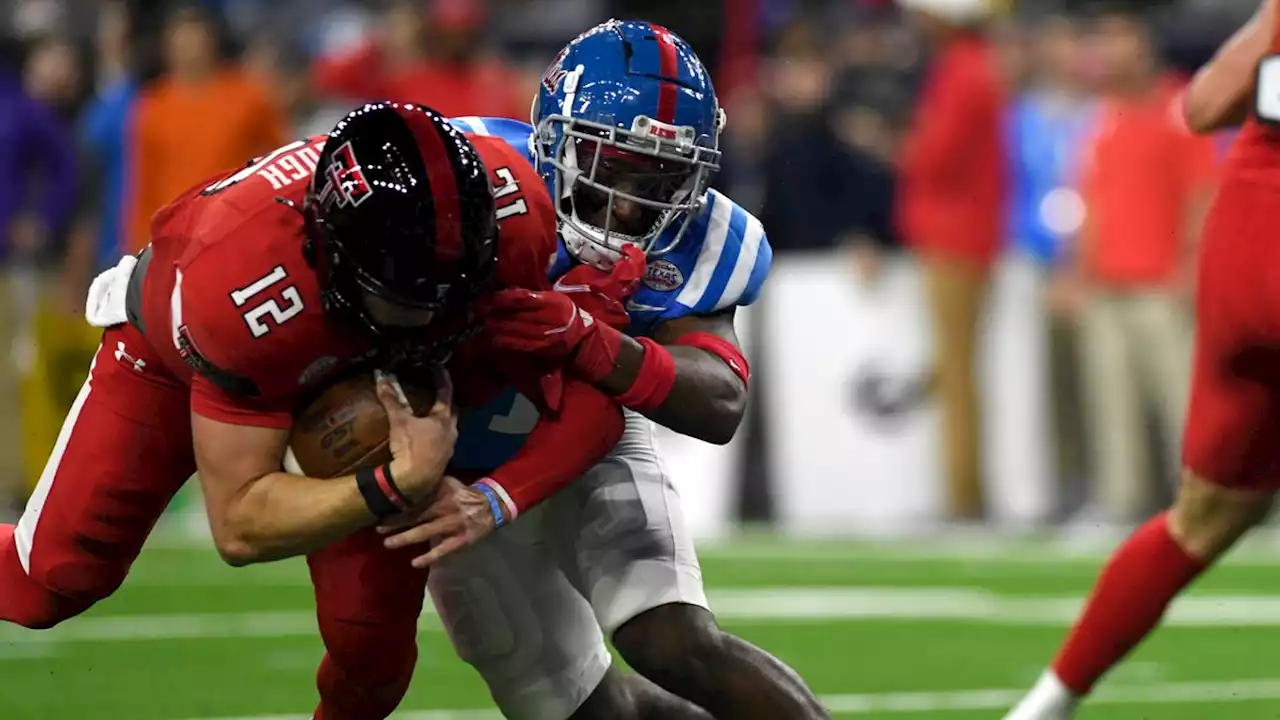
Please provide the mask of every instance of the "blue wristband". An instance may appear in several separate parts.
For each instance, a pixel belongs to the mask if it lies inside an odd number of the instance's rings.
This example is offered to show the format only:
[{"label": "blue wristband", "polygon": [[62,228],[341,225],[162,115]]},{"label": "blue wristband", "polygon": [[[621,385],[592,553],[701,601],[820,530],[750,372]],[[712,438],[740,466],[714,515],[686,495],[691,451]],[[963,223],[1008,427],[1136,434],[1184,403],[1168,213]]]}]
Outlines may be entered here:
[{"label": "blue wristband", "polygon": [[502,504],[496,492],[487,483],[479,482],[472,486],[485,495],[489,502],[490,508],[495,520],[495,528],[501,528],[505,523],[505,518],[502,509]]}]

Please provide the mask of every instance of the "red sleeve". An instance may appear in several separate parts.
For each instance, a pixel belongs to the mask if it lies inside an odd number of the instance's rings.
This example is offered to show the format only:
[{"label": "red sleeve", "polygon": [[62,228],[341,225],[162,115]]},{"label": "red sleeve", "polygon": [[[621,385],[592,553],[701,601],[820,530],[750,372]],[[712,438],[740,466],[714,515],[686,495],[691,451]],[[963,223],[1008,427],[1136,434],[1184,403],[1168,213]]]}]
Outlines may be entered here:
[{"label": "red sleeve", "polygon": [[[324,315],[313,275],[300,253],[285,255],[275,246],[296,248],[296,243],[276,242],[274,235],[262,234],[249,244],[226,240],[179,264],[183,271],[175,276],[176,294],[172,312],[177,350],[193,368],[192,410],[200,415],[231,424],[289,428],[293,406],[304,387],[304,379],[317,364],[344,361],[354,351],[348,341],[331,330]],[[246,233],[243,227],[233,226],[224,232]],[[253,225],[271,226],[270,217]]]},{"label": "red sleeve", "polygon": [[383,79],[384,74],[376,45],[368,44],[351,53],[318,59],[313,66],[311,74],[312,85],[318,93],[332,97],[358,100],[380,98],[388,95]]},{"label": "red sleeve", "polygon": [[184,279],[180,298],[182,318],[177,340],[179,351],[194,369],[191,382],[191,405],[193,413],[228,424],[280,428],[291,426],[291,396],[273,392],[278,383],[266,369],[273,365],[269,356],[277,345],[269,335],[261,339],[254,339],[235,325],[244,323],[229,302],[218,302],[212,290],[200,280],[201,274],[192,273],[196,280]]},{"label": "red sleeve", "polygon": [[191,407],[193,412],[204,417],[229,424],[284,429],[291,427],[293,413],[290,404],[281,400],[274,401],[257,398],[247,398],[234,396],[200,375],[193,375],[191,383]]},{"label": "red sleeve", "polygon": [[489,483],[508,497],[517,514],[529,509],[583,475],[607,455],[622,437],[624,426],[623,412],[618,404],[595,388],[582,381],[566,381],[562,411],[553,415],[543,414],[524,444],[514,457],[490,474]]},{"label": "red sleeve", "polygon": [[[527,358],[489,356],[489,361],[498,369],[503,378],[539,407],[540,418],[520,451],[486,480],[508,500],[517,514],[533,506],[582,475],[602,459],[621,438],[624,425],[622,411],[616,402],[588,384],[563,378],[559,369],[539,368]],[[549,289],[548,271],[558,244],[555,212],[544,182],[524,157],[504,141],[493,137],[470,136],[490,173],[498,198],[500,222],[499,259],[499,285],[537,290]],[[518,190],[503,192],[503,188],[514,182]],[[558,401],[548,401],[549,391],[559,395]]]}]

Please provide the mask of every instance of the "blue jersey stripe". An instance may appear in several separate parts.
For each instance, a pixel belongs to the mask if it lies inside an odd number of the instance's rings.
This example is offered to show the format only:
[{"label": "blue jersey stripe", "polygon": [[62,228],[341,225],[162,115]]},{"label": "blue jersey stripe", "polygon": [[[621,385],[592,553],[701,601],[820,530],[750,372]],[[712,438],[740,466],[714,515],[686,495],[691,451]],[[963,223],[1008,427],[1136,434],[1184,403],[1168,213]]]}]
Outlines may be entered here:
[{"label": "blue jersey stripe", "polygon": [[772,251],[766,236],[761,236],[760,245],[751,274],[738,302],[739,305],[749,305],[755,302],[759,297],[771,268]]},{"label": "blue jersey stripe", "polygon": [[732,275],[742,248],[740,239],[746,231],[747,221],[747,214],[741,207],[734,204],[729,223],[728,237],[734,239],[725,244],[706,289],[694,306],[695,313],[710,313],[716,308]]},{"label": "blue jersey stripe", "polygon": [[708,204],[704,212],[690,227],[688,236],[684,238],[671,255],[672,261],[682,266],[685,276],[685,283],[675,298],[676,304],[691,309],[697,308],[707,293],[724,246],[729,242],[729,226],[732,219],[733,201],[712,190],[708,194]]}]

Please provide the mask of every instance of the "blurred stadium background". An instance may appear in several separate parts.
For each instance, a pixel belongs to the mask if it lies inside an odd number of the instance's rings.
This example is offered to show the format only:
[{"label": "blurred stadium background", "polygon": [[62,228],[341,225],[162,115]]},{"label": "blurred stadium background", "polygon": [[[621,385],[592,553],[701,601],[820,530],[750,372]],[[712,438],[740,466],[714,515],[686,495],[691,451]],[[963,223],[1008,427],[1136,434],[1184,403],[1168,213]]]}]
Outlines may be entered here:
[{"label": "blurred stadium background", "polygon": [[[994,156],[977,154],[993,131],[929,91],[952,57],[937,22],[963,3],[946,0],[410,0],[209,0],[182,4],[157,0],[0,0],[0,289],[0,514],[21,511],[98,341],[81,319],[83,294],[93,274],[146,242],[146,218],[188,183],[301,135],[320,132],[365,97],[421,101],[452,115],[527,116],[534,86],[559,47],[583,29],[612,16],[652,19],[686,37],[712,67],[729,119],[719,186],[762,218],[777,254],[765,297],[738,321],[756,370],[749,424],[723,449],[664,434],[663,451],[699,537],[713,606],[727,626],[792,662],[843,717],[998,718],[1043,667],[1112,543],[1171,496],[1186,377],[1196,227],[1229,136],[1200,141],[1185,134],[1173,110],[1179,85],[1254,8],[1254,0],[1107,3],[994,2],[966,21],[980,38],[998,124]],[[0,720],[301,717],[313,704],[312,676],[320,651],[302,562],[230,570],[209,547],[197,492],[180,497],[122,591],[85,616],[44,634],[0,627]],[[1265,531],[1175,607],[1170,627],[1113,676],[1083,718],[1280,718],[1280,551]],[[403,716],[423,720],[494,717],[477,677],[453,655],[427,610],[420,671]],[[974,210],[1000,220],[988,234],[968,221]],[[969,184],[995,179],[994,193],[968,193]]]}]

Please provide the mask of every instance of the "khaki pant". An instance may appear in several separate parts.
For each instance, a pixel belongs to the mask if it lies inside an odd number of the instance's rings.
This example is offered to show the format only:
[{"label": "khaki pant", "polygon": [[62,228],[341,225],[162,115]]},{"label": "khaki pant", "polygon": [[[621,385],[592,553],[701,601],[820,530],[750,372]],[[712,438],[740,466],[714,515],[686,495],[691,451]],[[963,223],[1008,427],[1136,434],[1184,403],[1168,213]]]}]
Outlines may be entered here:
[{"label": "khaki pant", "polygon": [[1188,393],[1192,344],[1191,317],[1185,304],[1171,295],[1160,291],[1105,292],[1095,290],[1087,300],[1081,320],[1081,356],[1088,440],[1095,459],[1093,466],[1093,499],[1111,522],[1133,522],[1148,512],[1154,500],[1145,410],[1155,410],[1169,467],[1179,468],[1178,449]]},{"label": "khaki pant", "polygon": [[1086,475],[1086,451],[1080,347],[1079,326],[1075,320],[1056,313],[1049,313],[1047,320],[1050,395],[1055,456],[1055,477],[1062,511],[1071,498],[1079,498],[1085,489],[1080,487]]},{"label": "khaki pant", "polygon": [[924,277],[933,319],[933,338],[936,393],[941,407],[945,481],[947,486],[947,509],[951,520],[979,519],[985,514],[981,474],[981,431],[976,369],[977,347],[982,312],[988,289],[989,269],[975,262],[945,256],[927,255],[922,258]]},{"label": "khaki pant", "polygon": [[0,272],[0,507],[14,499],[23,499],[34,486],[54,445],[64,415],[70,407],[84,379],[102,332],[89,326],[82,315],[69,316],[51,301],[57,285],[52,276],[30,269],[7,268]]},{"label": "khaki pant", "polygon": [[54,447],[65,416],[70,409],[88,373],[89,367],[100,343],[102,331],[89,325],[82,315],[70,315],[51,300],[52,282],[42,287],[42,299],[31,321],[29,338],[34,361],[21,368],[19,391],[22,411],[21,420],[24,429],[22,446],[23,470],[26,491],[34,488]]}]

